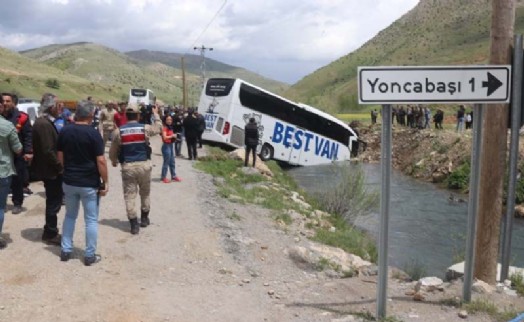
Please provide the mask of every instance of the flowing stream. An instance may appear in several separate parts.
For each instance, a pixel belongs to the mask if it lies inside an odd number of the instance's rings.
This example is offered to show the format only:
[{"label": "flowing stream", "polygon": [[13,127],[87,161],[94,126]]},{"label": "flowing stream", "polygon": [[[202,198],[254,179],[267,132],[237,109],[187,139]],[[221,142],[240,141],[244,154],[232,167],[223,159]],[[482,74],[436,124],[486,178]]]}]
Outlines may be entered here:
[{"label": "flowing stream", "polygon": [[[392,176],[391,191],[391,212],[390,216],[388,257],[389,265],[398,267],[402,269],[422,265],[427,275],[444,277],[447,268],[453,264],[455,258],[464,258],[467,229],[467,196],[457,194],[441,189],[430,183],[421,182],[395,171]],[[319,166],[292,168],[288,172],[304,190],[311,193],[320,189],[324,189],[337,178],[336,166],[325,165]],[[512,239],[511,266],[524,267],[524,219],[515,219]],[[355,220],[355,225],[368,232],[378,240],[379,224],[379,210],[378,205],[372,214]],[[381,186],[380,164],[364,164],[361,165],[366,177],[366,185],[380,193]],[[346,163],[341,166],[357,167],[358,165]]]}]

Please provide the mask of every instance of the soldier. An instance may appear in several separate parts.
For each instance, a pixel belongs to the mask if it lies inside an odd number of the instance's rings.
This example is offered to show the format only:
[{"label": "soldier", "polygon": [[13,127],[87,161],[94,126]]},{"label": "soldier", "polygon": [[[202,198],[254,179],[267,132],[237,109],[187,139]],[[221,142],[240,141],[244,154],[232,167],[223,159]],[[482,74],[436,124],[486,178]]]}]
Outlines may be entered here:
[{"label": "soldier", "polygon": [[110,100],[106,106],[106,109],[103,109],[100,115],[100,122],[102,129],[102,133],[104,146],[105,146],[110,136],[114,129],[114,117],[116,113],[115,106],[116,105],[112,102]]},{"label": "soldier", "polygon": [[18,214],[22,212],[22,207],[24,200],[24,185],[26,181],[27,166],[27,162],[31,162],[33,157],[32,138],[32,127],[27,114],[18,110],[16,106],[18,102],[18,96],[8,93],[2,93],[2,101],[4,108],[3,114],[6,119],[12,122],[16,129],[19,140],[23,146],[22,154],[15,156],[14,161],[16,173],[12,178],[11,184],[12,196],[12,201],[14,206],[12,210],[12,214]]},{"label": "soldier", "polygon": [[119,162],[121,165],[124,197],[126,205],[126,209],[131,228],[130,232],[134,235],[139,233],[139,225],[137,217],[137,212],[135,208],[135,201],[138,189],[141,199],[141,216],[140,227],[146,227],[149,225],[151,172],[152,166],[150,159],[151,155],[151,149],[149,145],[149,137],[160,134],[162,130],[162,123],[156,106],[151,107],[154,117],[154,124],[152,125],[138,123],[140,115],[140,107],[134,104],[128,106],[126,115],[129,122],[113,132],[113,138],[109,153],[109,158],[115,168]]}]

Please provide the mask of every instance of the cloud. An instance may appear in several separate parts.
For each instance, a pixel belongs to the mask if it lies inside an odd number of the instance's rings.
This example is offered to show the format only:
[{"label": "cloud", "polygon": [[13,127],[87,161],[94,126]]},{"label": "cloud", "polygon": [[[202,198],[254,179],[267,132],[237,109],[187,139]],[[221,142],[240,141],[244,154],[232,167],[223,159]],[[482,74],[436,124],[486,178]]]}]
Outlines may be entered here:
[{"label": "cloud", "polygon": [[[293,82],[316,69],[354,50],[414,6],[419,0],[370,0],[366,1],[348,0],[226,0],[222,1],[210,0],[86,0],[80,1],[58,0],[3,0],[3,6],[10,9],[10,14],[4,16],[0,28],[3,46],[16,50],[26,49],[53,43],[64,43],[82,41],[96,42],[122,51],[144,49],[186,53],[193,53],[192,47],[203,45],[216,48],[209,57],[228,63],[233,63],[276,79]],[[216,17],[217,11],[225,5]]]}]

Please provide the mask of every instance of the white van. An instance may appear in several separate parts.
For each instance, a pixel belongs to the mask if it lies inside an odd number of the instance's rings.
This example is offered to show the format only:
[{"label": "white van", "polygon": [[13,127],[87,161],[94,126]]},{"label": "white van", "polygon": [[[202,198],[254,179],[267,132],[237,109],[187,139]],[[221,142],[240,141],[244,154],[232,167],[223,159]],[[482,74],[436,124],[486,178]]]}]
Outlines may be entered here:
[{"label": "white van", "polygon": [[31,125],[33,125],[35,121],[38,116],[38,112],[40,105],[41,104],[32,99],[22,98],[20,98],[17,106],[18,110],[27,114],[28,114]]}]

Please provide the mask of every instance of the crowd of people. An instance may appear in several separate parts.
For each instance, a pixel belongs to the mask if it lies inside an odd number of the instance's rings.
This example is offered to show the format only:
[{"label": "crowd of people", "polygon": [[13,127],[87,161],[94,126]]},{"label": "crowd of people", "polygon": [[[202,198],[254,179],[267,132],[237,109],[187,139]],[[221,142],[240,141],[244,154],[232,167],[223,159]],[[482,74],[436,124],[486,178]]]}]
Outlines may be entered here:
[{"label": "crowd of people", "polygon": [[[430,128],[433,121],[435,129],[443,129],[444,115],[444,111],[440,109],[436,110],[433,116],[430,107],[424,106],[407,105],[407,106],[400,105],[392,107],[392,123],[411,128],[424,129]],[[456,132],[463,132],[465,126],[465,129],[471,129],[473,122],[473,111],[467,112],[464,105],[460,105],[458,110],[455,115],[456,121]],[[371,123],[376,125],[379,114],[376,109],[371,111]]]},{"label": "crowd of people", "polygon": [[[15,215],[24,212],[23,203],[31,181],[43,181],[45,193],[45,219],[41,239],[47,244],[61,247],[60,260],[67,261],[72,257],[74,228],[81,203],[84,211],[86,242],[84,256],[84,265],[89,266],[100,261],[101,257],[96,253],[98,230],[98,215],[100,199],[109,192],[109,178],[105,153],[106,144],[110,143],[108,156],[112,166],[121,168],[125,206],[131,234],[135,235],[150,224],[150,190],[152,171],[150,138],[161,134],[163,163],[160,178],[165,183],[182,181],[176,174],[175,157],[182,157],[181,148],[184,137],[187,144],[187,159],[196,160],[198,156],[197,148],[202,147],[202,134],[205,129],[205,119],[192,108],[148,106],[132,104],[108,102],[104,105],[100,101],[96,103],[90,97],[77,103],[74,114],[53,94],[47,93],[42,96],[40,104],[40,115],[32,125],[27,114],[16,109],[18,97],[10,93],[2,93],[0,104],[0,250],[8,245],[1,236],[8,196],[11,191],[13,207],[10,212]],[[60,235],[58,224],[58,213],[65,204],[65,215]],[[136,196],[140,195],[140,218],[135,207]]]}]

